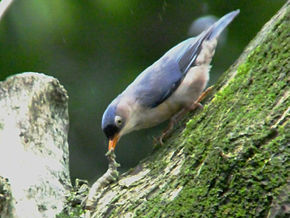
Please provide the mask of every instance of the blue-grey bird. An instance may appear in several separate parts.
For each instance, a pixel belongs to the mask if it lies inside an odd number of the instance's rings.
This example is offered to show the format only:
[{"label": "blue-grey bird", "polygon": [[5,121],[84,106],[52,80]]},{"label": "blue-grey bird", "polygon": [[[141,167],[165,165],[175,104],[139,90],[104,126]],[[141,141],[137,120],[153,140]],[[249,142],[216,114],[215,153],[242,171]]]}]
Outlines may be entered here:
[{"label": "blue-grey bird", "polygon": [[158,60],[146,69],[119,95],[114,99],[104,112],[102,120],[102,129],[109,140],[109,150],[114,149],[120,137],[133,131],[151,127],[156,125],[171,118],[172,119],[182,111],[187,111],[196,107],[196,101],[207,85],[209,78],[210,63],[214,54],[217,43],[217,39],[222,31],[226,28],[239,13],[239,9],[227,14],[220,19],[206,30],[196,37],[188,39],[180,43],[168,51]]}]

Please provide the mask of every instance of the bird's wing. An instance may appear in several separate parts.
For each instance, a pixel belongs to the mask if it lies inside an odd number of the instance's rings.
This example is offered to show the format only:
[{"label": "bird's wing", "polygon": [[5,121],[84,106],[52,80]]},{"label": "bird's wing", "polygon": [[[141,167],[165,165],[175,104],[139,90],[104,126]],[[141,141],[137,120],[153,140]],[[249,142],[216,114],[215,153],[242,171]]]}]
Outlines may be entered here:
[{"label": "bird's wing", "polygon": [[199,37],[197,38],[191,38],[187,40],[182,42],[170,50],[162,57],[152,65],[142,72],[130,86],[125,90],[126,94],[129,94],[135,98],[137,102],[143,106],[152,108],[157,106],[166,100],[179,86],[190,67],[194,66],[194,62],[196,59],[201,49],[201,44],[204,39]]},{"label": "bird's wing", "polygon": [[152,108],[157,106],[166,100],[178,87],[185,75],[188,70],[185,66],[188,66],[190,61],[195,60],[199,52],[200,48],[200,42],[199,38],[191,38],[180,43],[176,46],[171,49],[166,53],[157,61],[152,65],[143,71],[127,89],[122,93],[124,94],[132,96],[137,102],[143,106]]},{"label": "bird's wing", "polygon": [[[157,106],[167,99],[176,89],[179,85],[182,80],[183,76],[179,69],[178,64],[168,60],[168,61],[164,60],[160,60],[148,68],[133,82],[132,86],[134,86],[132,90],[133,95],[137,102],[143,106],[152,108]],[[165,63],[169,61],[171,63]]]},{"label": "bird's wing", "polygon": [[203,41],[210,40],[219,36],[220,34],[239,12],[238,10],[227,14],[197,37],[188,39],[180,43],[171,49],[152,65],[142,72],[130,86],[124,91],[131,95],[143,106],[152,108],[157,106],[166,100],[177,89],[185,75],[191,67],[195,66],[195,61],[201,50]]}]

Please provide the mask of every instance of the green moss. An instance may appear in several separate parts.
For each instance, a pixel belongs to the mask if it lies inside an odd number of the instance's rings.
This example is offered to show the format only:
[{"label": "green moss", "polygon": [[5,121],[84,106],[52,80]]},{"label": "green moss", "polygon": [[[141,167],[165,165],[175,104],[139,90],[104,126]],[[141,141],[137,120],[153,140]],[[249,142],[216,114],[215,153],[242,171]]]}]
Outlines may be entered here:
[{"label": "green moss", "polygon": [[[289,125],[287,131],[284,123],[276,128],[272,127],[281,116],[281,112],[286,110],[289,106],[289,102],[278,103],[285,92],[285,88],[290,85],[285,72],[289,72],[290,42],[288,32],[290,12],[283,19],[277,22],[272,33],[257,47],[251,52],[243,63],[238,66],[236,75],[225,88],[218,92],[210,104],[204,108],[203,112],[189,120],[185,129],[182,134],[182,142],[179,138],[169,146],[177,148],[183,145],[186,159],[178,179],[179,183],[183,185],[183,189],[173,201],[167,201],[159,197],[151,198],[136,212],[136,216],[147,214],[147,217],[159,217],[163,216],[170,217],[241,217],[266,216],[273,201],[287,180],[289,165],[289,147],[285,147],[289,140]],[[157,170],[162,169],[152,163],[152,169]],[[164,151],[159,151],[158,155],[162,156]]]},{"label": "green moss", "polygon": [[56,214],[56,218],[78,218],[84,215],[85,214],[85,210],[79,205],[73,208],[68,212],[64,211],[57,215]]},{"label": "green moss", "polygon": [[75,185],[70,192],[68,196],[66,196],[66,205],[63,210],[60,214],[56,215],[56,218],[78,218],[84,215],[86,212],[83,205],[82,206],[82,202],[88,194],[88,183],[86,180],[76,179],[75,181]]}]

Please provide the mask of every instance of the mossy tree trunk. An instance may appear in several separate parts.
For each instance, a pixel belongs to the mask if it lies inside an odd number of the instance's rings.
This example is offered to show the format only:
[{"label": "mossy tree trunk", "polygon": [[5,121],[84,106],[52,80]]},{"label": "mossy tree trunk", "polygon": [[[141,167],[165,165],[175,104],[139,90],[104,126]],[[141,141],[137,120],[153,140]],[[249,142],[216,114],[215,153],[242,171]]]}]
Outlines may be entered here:
[{"label": "mossy tree trunk", "polygon": [[110,185],[97,194],[95,204],[95,209],[89,212],[95,217],[143,216],[150,217],[247,217],[266,217],[289,213],[289,112],[290,37],[289,32],[290,6],[289,1],[263,28],[232,67],[226,72],[217,84],[214,91],[207,101],[203,110],[189,116],[185,129],[180,128],[176,130],[172,137],[166,141],[165,145],[156,150],[151,156],[144,160],[134,169],[121,176],[118,181]]}]

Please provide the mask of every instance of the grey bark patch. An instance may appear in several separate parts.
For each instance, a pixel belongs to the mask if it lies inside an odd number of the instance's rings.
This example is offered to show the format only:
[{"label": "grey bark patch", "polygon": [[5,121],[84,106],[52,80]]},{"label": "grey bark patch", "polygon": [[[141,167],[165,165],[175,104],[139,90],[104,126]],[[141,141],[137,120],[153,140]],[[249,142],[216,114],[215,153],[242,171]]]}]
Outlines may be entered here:
[{"label": "grey bark patch", "polygon": [[[65,200],[65,196],[71,186],[68,164],[69,159],[67,138],[68,128],[68,98],[66,90],[59,83],[55,78],[37,73],[22,73],[8,78],[0,84],[0,175],[9,179],[12,199],[9,206],[13,209],[8,217],[53,217],[63,209]],[[5,216],[0,210],[0,216]]]}]

